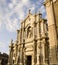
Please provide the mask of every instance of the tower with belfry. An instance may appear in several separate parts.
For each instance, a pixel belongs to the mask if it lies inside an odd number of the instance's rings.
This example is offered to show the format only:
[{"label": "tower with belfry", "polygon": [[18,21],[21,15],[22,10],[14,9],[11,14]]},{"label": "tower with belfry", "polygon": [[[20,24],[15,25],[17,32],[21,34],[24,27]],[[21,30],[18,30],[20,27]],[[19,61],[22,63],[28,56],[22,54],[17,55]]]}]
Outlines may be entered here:
[{"label": "tower with belfry", "polygon": [[58,65],[58,0],[46,0],[44,4],[46,8],[47,17],[48,25],[48,30],[49,44],[50,48],[49,57],[50,65]]}]

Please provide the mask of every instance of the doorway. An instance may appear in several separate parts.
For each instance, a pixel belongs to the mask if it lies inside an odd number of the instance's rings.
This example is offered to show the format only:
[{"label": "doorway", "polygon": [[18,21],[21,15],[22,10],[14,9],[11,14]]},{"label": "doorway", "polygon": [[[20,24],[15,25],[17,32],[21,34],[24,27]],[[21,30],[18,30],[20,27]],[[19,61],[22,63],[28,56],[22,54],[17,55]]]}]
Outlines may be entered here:
[{"label": "doorway", "polygon": [[32,65],[32,56],[27,56],[27,65]]}]

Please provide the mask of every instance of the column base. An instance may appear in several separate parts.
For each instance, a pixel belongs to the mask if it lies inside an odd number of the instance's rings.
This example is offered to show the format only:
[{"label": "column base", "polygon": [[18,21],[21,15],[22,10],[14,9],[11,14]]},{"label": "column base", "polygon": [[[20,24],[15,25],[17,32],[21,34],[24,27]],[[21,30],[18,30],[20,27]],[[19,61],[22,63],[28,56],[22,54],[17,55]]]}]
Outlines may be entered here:
[{"label": "column base", "polygon": [[35,64],[38,65],[40,64]]},{"label": "column base", "polygon": [[11,65],[9,62],[7,65]]},{"label": "column base", "polygon": [[49,65],[47,64],[35,64],[38,65]]},{"label": "column base", "polygon": [[10,65],[10,63],[6,64],[9,65]]},{"label": "column base", "polygon": [[14,65],[17,65],[17,63],[14,63]]}]

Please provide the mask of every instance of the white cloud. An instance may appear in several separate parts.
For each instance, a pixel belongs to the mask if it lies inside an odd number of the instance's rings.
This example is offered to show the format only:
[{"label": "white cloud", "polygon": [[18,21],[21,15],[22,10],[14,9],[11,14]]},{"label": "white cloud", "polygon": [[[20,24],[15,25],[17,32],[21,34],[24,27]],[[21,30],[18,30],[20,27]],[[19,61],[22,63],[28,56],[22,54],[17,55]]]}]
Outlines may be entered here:
[{"label": "white cloud", "polygon": [[32,13],[33,11],[35,14],[35,7],[36,9],[35,4],[32,4],[34,5],[30,8]]},{"label": "white cloud", "polygon": [[2,19],[0,15],[0,30],[2,25]]},{"label": "white cloud", "polygon": [[5,46],[4,43],[0,42],[0,48]]},{"label": "white cloud", "polygon": [[47,19],[47,16],[45,16],[45,19]]},{"label": "white cloud", "polygon": [[12,3],[15,4],[16,4],[16,0],[12,0]]},{"label": "white cloud", "polygon": [[23,3],[25,4],[29,2],[29,0],[22,0],[22,4]]},{"label": "white cloud", "polygon": [[42,14],[45,13],[45,9],[44,6],[41,6],[39,10]]},{"label": "white cloud", "polygon": [[13,4],[11,3],[10,2],[8,6],[10,6],[8,7],[12,9],[13,8]]},{"label": "white cloud", "polygon": [[[18,20],[23,20],[25,17],[26,12],[27,12],[30,8],[32,12],[34,12],[36,8],[35,3],[33,3],[32,5],[31,0],[11,0],[10,4],[9,2],[7,6],[6,4],[7,4],[6,0],[4,1],[5,0],[1,0],[0,3],[2,3],[2,4],[4,7],[0,7],[0,11],[1,15],[0,13],[1,18],[0,21],[1,21],[5,24],[5,28],[9,31],[12,32],[17,31],[15,30],[19,27],[18,22],[21,23],[17,20],[20,19]],[[2,22],[1,24],[0,22],[0,28],[1,26]],[[43,7],[40,8],[43,9]],[[45,11],[43,10],[42,10],[43,12]],[[13,14],[16,13],[16,15]],[[16,17],[17,14],[18,17]],[[39,0],[37,0],[37,1],[38,1]],[[0,5],[0,6],[1,6],[2,5]],[[4,6],[4,5],[5,5],[6,6]]]},{"label": "white cloud", "polygon": [[[36,0],[37,2],[32,3],[30,2],[34,0],[11,0],[11,2],[7,2],[7,0],[0,0],[0,28],[2,29],[3,24],[5,28],[6,29],[10,32],[15,32],[19,27],[18,23],[19,24],[20,24],[20,20],[22,20],[26,17],[24,16],[28,14],[26,14],[30,8],[32,13],[33,12],[34,12],[38,4],[40,4],[38,1],[39,0]],[[5,52],[5,51],[8,53],[7,43],[6,45],[5,42],[3,43],[4,42],[0,42],[0,52],[1,50]],[[43,8],[42,6],[41,11]],[[37,5],[34,4],[38,3],[37,4]],[[6,50],[7,47],[7,51]],[[44,10],[43,11],[44,13]]]},{"label": "white cloud", "polygon": [[16,31],[17,28],[18,30],[18,21],[19,20],[15,19],[12,21],[9,20],[9,18],[7,22],[5,22],[5,23],[7,30],[11,32]]},{"label": "white cloud", "polygon": [[1,29],[2,22],[0,20],[0,27]]},{"label": "white cloud", "polygon": [[7,53],[9,54],[9,49],[7,49],[9,46],[9,44],[5,44],[5,43],[0,41],[0,52]]}]

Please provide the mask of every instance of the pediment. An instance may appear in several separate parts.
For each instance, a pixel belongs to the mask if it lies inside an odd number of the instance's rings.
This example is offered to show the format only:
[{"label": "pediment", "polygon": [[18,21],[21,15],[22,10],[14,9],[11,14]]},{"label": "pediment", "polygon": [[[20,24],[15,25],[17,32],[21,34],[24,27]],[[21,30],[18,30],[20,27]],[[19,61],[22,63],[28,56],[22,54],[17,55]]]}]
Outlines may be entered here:
[{"label": "pediment", "polygon": [[32,24],[35,20],[34,15],[30,14],[29,14],[25,20],[25,24],[27,27],[28,24],[32,25]]}]

